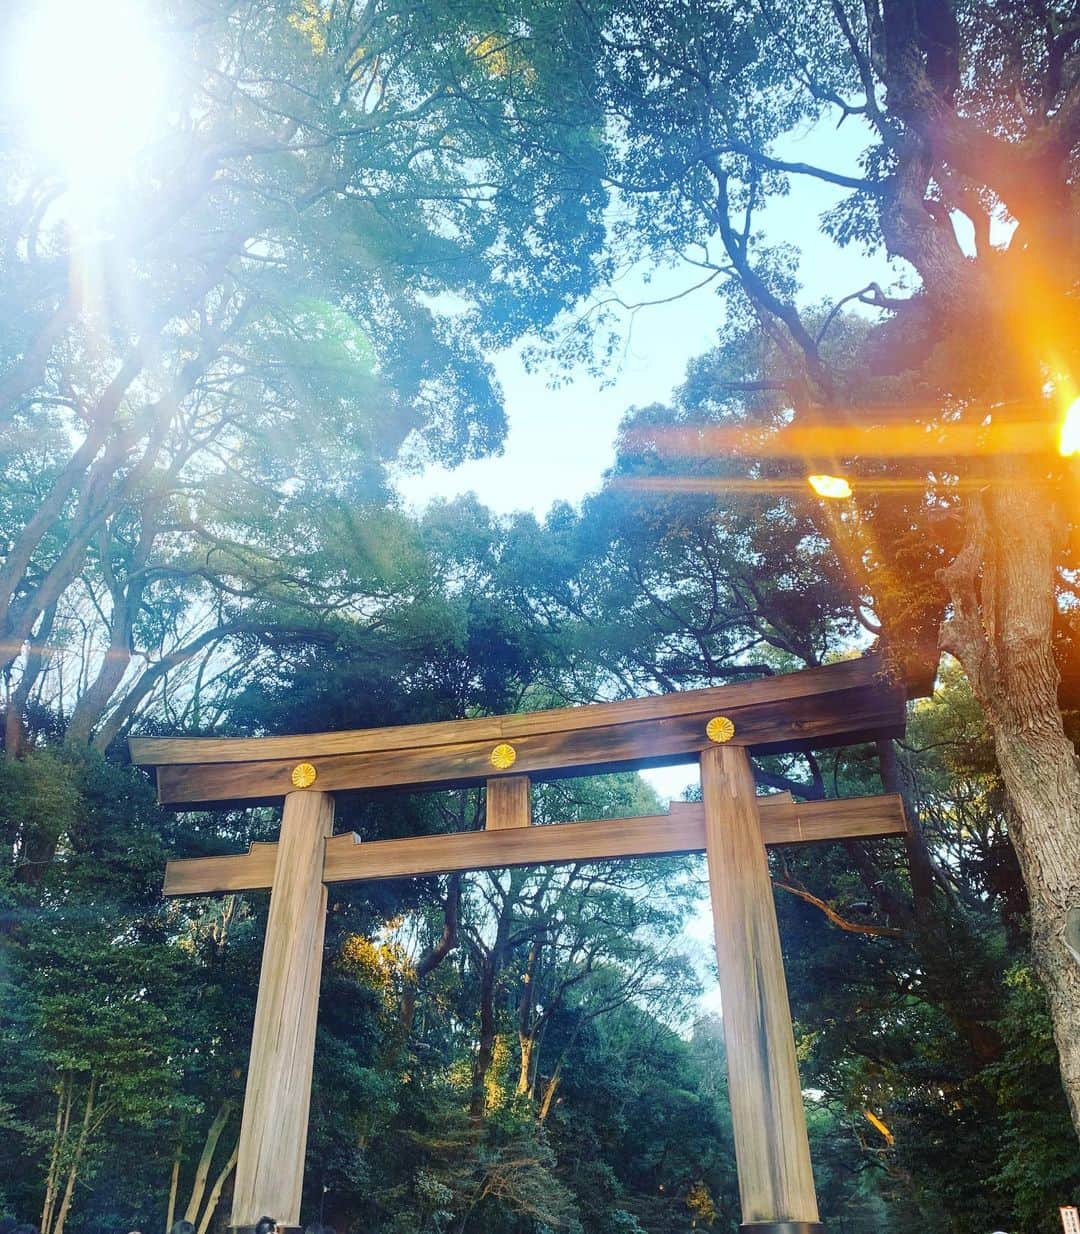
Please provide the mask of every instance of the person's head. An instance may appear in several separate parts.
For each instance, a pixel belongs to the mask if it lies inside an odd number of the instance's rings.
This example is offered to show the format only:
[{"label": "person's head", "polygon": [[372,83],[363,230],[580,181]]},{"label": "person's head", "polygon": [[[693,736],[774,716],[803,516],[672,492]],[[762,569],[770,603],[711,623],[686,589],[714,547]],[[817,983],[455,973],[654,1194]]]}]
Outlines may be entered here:
[{"label": "person's head", "polygon": [[195,1225],[190,1221],[182,1219],[175,1221],[171,1229],[170,1234],[195,1234]]},{"label": "person's head", "polygon": [[276,1234],[277,1223],[275,1219],[269,1216],[264,1215],[259,1218],[255,1225],[255,1234]]}]

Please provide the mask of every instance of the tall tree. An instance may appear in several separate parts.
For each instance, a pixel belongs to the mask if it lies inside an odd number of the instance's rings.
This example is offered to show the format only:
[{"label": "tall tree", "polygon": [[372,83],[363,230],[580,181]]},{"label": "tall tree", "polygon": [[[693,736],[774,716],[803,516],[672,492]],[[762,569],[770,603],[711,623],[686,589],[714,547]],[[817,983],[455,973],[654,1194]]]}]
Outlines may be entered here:
[{"label": "tall tree", "polygon": [[[1080,1132],[1080,968],[1066,944],[1067,915],[1080,907],[1080,766],[1063,722],[1057,689],[1069,657],[1075,538],[1071,475],[1056,456],[1056,429],[1078,390],[1076,157],[1080,138],[1080,30],[1071,5],[977,0],[789,3],[771,0],[750,7],[721,0],[684,4],[590,4],[591,39],[580,48],[577,90],[602,102],[610,136],[603,178],[621,203],[614,235],[625,257],[687,262],[695,278],[728,286],[730,330],[756,330],[760,341],[723,394],[774,392],[792,420],[764,437],[722,432],[673,441],[673,454],[732,451],[788,460],[790,478],[842,470],[856,485],[848,513],[817,512],[818,527],[838,545],[854,586],[871,600],[905,671],[931,676],[937,641],[959,659],[990,719],[1030,902],[1034,956],[1049,999],[1066,1092]],[[877,285],[833,288],[826,304],[809,311],[798,284],[797,247],[762,234],[762,209],[812,179],[834,187],[837,201],[819,224],[839,241],[880,249],[904,265],[916,290],[887,292]],[[791,159],[784,141],[800,127],[835,122],[853,137],[832,166]],[[840,347],[830,346],[846,307],[856,303],[877,323]],[[581,329],[594,329],[597,314],[585,314]]]},{"label": "tall tree", "polygon": [[[571,50],[550,39],[552,62],[524,65],[497,35],[500,25],[558,26],[561,6],[447,4],[249,2],[218,9],[180,0],[154,9],[152,23],[170,99],[146,145],[108,177],[86,182],[23,122],[53,87],[6,73],[0,261],[6,296],[0,314],[0,520],[0,669],[6,684],[6,749],[19,750],[39,699],[62,711],[72,741],[107,743],[170,672],[187,663],[210,677],[224,668],[218,650],[230,639],[265,636],[269,627],[317,632],[335,612],[375,614],[388,587],[394,543],[375,519],[387,499],[383,470],[407,442],[411,457],[454,461],[495,447],[505,431],[501,395],[485,354],[576,300],[598,275],[604,192],[573,169],[588,164],[589,137],[556,162],[526,141],[531,125],[564,118],[559,67]],[[18,50],[25,25],[41,18],[38,5],[5,6],[3,42]],[[76,23],[48,32],[62,50],[80,31]],[[150,102],[131,97],[118,124]],[[82,662],[74,672],[60,661],[73,650]]]}]

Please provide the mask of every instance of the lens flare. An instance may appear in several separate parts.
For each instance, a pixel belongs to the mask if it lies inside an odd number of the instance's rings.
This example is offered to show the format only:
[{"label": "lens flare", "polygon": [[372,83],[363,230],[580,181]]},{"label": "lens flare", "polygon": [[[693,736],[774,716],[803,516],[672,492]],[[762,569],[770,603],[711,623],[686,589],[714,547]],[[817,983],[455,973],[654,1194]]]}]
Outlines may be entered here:
[{"label": "lens flare", "polygon": [[850,484],[845,478],[823,474],[815,474],[807,476],[807,482],[813,491],[820,497],[838,500],[846,499],[852,497],[852,489]]},{"label": "lens flare", "polygon": [[48,0],[34,7],[7,49],[9,90],[13,90],[18,127],[30,147],[56,164],[73,192],[85,196],[123,178],[160,124],[164,98],[164,65],[147,19],[147,6],[134,0]]},{"label": "lens flare", "polygon": [[1058,451],[1064,457],[1071,457],[1080,451],[1080,395],[1071,402],[1066,410],[1061,424],[1058,445]]}]

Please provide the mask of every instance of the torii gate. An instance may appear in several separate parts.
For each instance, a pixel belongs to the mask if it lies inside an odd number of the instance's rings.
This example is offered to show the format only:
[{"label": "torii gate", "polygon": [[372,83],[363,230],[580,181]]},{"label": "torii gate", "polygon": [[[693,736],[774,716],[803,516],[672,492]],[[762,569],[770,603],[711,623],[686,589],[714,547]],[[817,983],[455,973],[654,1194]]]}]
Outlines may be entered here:
[{"label": "torii gate", "polygon": [[[246,1232],[263,1213],[298,1228],[306,1142],[328,883],[532,864],[706,852],[713,913],[743,1228],[755,1234],[821,1234],[766,845],[904,834],[904,809],[895,795],[796,804],[787,793],[758,798],[748,755],[848,744],[902,734],[905,714],[903,688],[887,679],[878,656],[734,685],[532,713],[333,733],[238,739],[132,738],[132,761],[156,767],[160,802],[189,807],[285,798],[279,842],[252,845],[246,854],[168,862],[164,892],[174,896],[268,888],[271,894],[235,1176],[232,1226]],[[703,802],[671,804],[669,815],[531,827],[530,780],[673,764],[700,757]],[[462,787],[486,783],[485,831],[361,843],[354,833],[333,836],[334,792],[351,789]]]}]

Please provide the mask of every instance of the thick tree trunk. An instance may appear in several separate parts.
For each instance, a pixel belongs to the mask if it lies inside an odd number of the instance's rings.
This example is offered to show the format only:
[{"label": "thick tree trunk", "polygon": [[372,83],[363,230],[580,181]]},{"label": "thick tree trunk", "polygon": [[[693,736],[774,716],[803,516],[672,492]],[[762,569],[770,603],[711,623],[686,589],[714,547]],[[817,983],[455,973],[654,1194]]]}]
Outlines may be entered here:
[{"label": "thick tree trunk", "polygon": [[1061,730],[1059,720],[1056,733],[1048,723],[1042,731],[999,725],[995,732],[995,748],[1012,809],[1012,838],[1028,892],[1031,914],[1031,942],[1034,962],[1046,992],[1060,1060],[1062,1079],[1075,1127],[1080,1136],[1080,964],[1073,957],[1064,941],[1068,909],[1080,906],[1080,780],[1073,746]]},{"label": "thick tree trunk", "polygon": [[959,658],[989,719],[996,753],[1011,809],[1011,836],[1029,896],[1033,959],[1047,996],[1067,1099],[1075,1128],[1080,1135],[1080,968],[1065,942],[1068,910],[1080,906],[1080,770],[1075,749],[1065,732],[1057,697],[1059,677],[1053,650],[1056,528],[1054,514],[1041,489],[1018,466],[1005,465],[986,500],[973,499],[966,543],[945,576],[952,595],[954,613],[942,633],[943,646]]},{"label": "thick tree trunk", "polygon": [[533,1085],[533,1062],[535,1055],[536,1038],[532,1033],[525,1035],[519,1034],[520,1057],[519,1072],[515,1093],[520,1096],[531,1096]]}]

